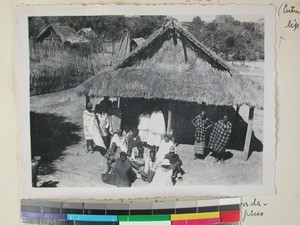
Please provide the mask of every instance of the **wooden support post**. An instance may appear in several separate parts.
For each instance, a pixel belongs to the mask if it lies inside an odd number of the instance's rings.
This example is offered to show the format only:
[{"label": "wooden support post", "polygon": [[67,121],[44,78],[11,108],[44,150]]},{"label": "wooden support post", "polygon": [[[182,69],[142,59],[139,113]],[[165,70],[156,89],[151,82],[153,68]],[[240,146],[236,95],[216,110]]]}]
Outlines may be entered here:
[{"label": "wooden support post", "polygon": [[90,104],[90,96],[89,95],[85,95],[86,105],[86,107],[89,102]]},{"label": "wooden support post", "polygon": [[117,107],[120,108],[120,97],[117,97]]},{"label": "wooden support post", "polygon": [[167,120],[168,118],[167,125],[167,134],[170,134],[171,126],[172,117],[172,113],[171,108],[169,103],[168,110],[168,116]]},{"label": "wooden support post", "polygon": [[245,140],[244,149],[244,159],[245,161],[248,160],[249,154],[250,144],[252,135],[253,127],[253,121],[254,111],[254,107],[250,107],[249,110],[248,123],[247,127],[247,131]]}]

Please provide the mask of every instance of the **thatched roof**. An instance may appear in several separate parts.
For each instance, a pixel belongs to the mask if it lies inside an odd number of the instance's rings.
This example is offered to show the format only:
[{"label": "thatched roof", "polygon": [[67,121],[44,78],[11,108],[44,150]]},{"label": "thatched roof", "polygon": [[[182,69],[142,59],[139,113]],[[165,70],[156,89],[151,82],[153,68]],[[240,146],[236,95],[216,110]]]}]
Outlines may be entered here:
[{"label": "thatched roof", "polygon": [[191,48],[193,48],[202,59],[209,62],[212,66],[221,70],[231,71],[234,69],[228,65],[225,61],[212,51],[199,42],[194,36],[185,29],[183,27],[179,22],[173,20],[168,22],[155,31],[147,40],[143,42],[135,49],[129,54],[129,56],[118,65],[117,64],[116,68],[123,68],[135,64],[136,59],[138,61],[140,56],[146,53],[147,57],[152,57],[155,52],[153,49],[161,47],[161,45],[165,40],[170,38],[174,38],[174,42],[176,37],[175,32],[180,39],[184,39],[185,45],[187,45]]},{"label": "thatched roof", "polygon": [[37,41],[41,41],[42,42],[45,38],[50,36],[53,31],[63,44],[68,42],[68,43],[72,44],[83,43],[87,43],[90,41],[85,38],[78,35],[74,29],[68,26],[62,26],[55,24],[51,24],[43,30],[40,33],[37,37]]},{"label": "thatched roof", "polygon": [[[263,87],[257,84],[246,76],[238,74],[220,58],[197,41],[192,35],[188,33],[179,25],[175,22],[171,21],[160,28],[131,53],[120,63],[115,67],[102,72],[90,78],[76,88],[77,93],[83,95],[147,98],[158,98],[210,104],[213,105],[240,105],[244,104],[261,108],[263,107]],[[174,36],[176,31],[176,39]]]},{"label": "thatched roof", "polygon": [[79,35],[88,39],[92,39],[97,38],[97,34],[90,28],[83,28],[81,29],[77,32]]},{"label": "thatched roof", "polygon": [[119,46],[119,48],[117,50],[116,57],[115,55],[114,61],[114,65],[121,62],[121,61],[125,59],[130,51],[130,35],[128,31],[124,31],[124,35],[123,33]]},{"label": "thatched roof", "polygon": [[141,37],[139,38],[135,38],[131,40],[131,44],[133,42],[138,46],[140,46],[145,40],[145,39]]}]

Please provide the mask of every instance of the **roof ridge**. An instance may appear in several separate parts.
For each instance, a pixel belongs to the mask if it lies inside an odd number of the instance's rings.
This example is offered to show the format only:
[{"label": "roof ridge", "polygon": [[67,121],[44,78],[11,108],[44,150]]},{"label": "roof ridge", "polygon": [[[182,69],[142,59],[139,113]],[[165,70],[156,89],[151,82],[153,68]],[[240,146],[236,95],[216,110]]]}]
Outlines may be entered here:
[{"label": "roof ridge", "polygon": [[128,55],[128,56],[115,66],[115,69],[119,69],[123,67],[129,60],[133,58],[145,49],[154,41],[165,32],[170,29],[175,29],[185,36],[185,37],[200,49],[218,64],[231,74],[235,69],[230,66],[221,58],[215,53],[211,50],[206,47],[192,34],[183,27],[179,21],[175,20],[170,20],[163,24],[148,37],[143,43],[131,52]]}]

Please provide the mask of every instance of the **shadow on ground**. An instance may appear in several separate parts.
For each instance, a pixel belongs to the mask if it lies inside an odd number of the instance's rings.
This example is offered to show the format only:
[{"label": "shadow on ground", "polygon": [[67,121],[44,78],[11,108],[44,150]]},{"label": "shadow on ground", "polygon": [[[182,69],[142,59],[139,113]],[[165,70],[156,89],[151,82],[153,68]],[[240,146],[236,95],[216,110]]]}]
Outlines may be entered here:
[{"label": "shadow on ground", "polygon": [[[33,159],[34,156],[41,156],[40,165],[38,174],[43,175],[55,173],[55,169],[53,165],[53,161],[59,158],[63,159],[65,150],[69,146],[79,143],[81,141],[81,137],[77,134],[81,129],[81,127],[72,123],[65,121],[65,117],[47,113],[42,113],[30,112],[30,121],[31,143],[31,158]],[[43,185],[48,185],[47,187],[56,187],[56,181],[46,181]]]}]

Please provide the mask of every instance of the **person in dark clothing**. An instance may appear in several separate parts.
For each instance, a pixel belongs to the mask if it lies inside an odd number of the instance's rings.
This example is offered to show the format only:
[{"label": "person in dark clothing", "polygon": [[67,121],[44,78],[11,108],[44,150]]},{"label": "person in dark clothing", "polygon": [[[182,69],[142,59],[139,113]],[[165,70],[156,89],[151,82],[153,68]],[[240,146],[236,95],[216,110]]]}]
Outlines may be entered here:
[{"label": "person in dark clothing", "polygon": [[114,176],[115,180],[115,185],[118,187],[130,187],[132,184],[136,179],[136,175],[134,171],[132,169],[132,165],[125,152],[121,152],[120,154],[120,158],[118,159],[117,160],[115,164]]},{"label": "person in dark clothing", "polygon": [[173,185],[175,185],[178,174],[182,174],[177,178],[180,180],[182,180],[182,175],[186,174],[185,173],[185,171],[181,168],[182,164],[182,162],[180,158],[175,152],[176,151],[175,146],[171,146],[170,149],[169,154],[168,152],[165,156],[165,159],[168,159],[170,161],[172,169],[172,181]]},{"label": "person in dark clothing", "polygon": [[115,165],[116,160],[119,158],[120,158],[120,154],[121,150],[117,145],[115,142],[112,142],[111,146],[108,150],[104,156],[105,157],[107,158],[107,168],[105,174],[107,174],[113,170]]},{"label": "person in dark clothing", "polygon": [[106,113],[108,113],[109,110],[112,106],[112,102],[110,101],[108,96],[105,96],[103,100],[99,102],[100,103],[95,106],[95,110],[97,113],[100,109]]},{"label": "person in dark clothing", "polygon": [[[141,147],[142,142],[141,139],[138,134],[138,129],[134,128],[132,130],[132,134],[129,136],[128,141],[128,146],[127,155],[130,157],[132,157],[132,149],[135,148]],[[140,149],[139,150],[140,152]]]}]

